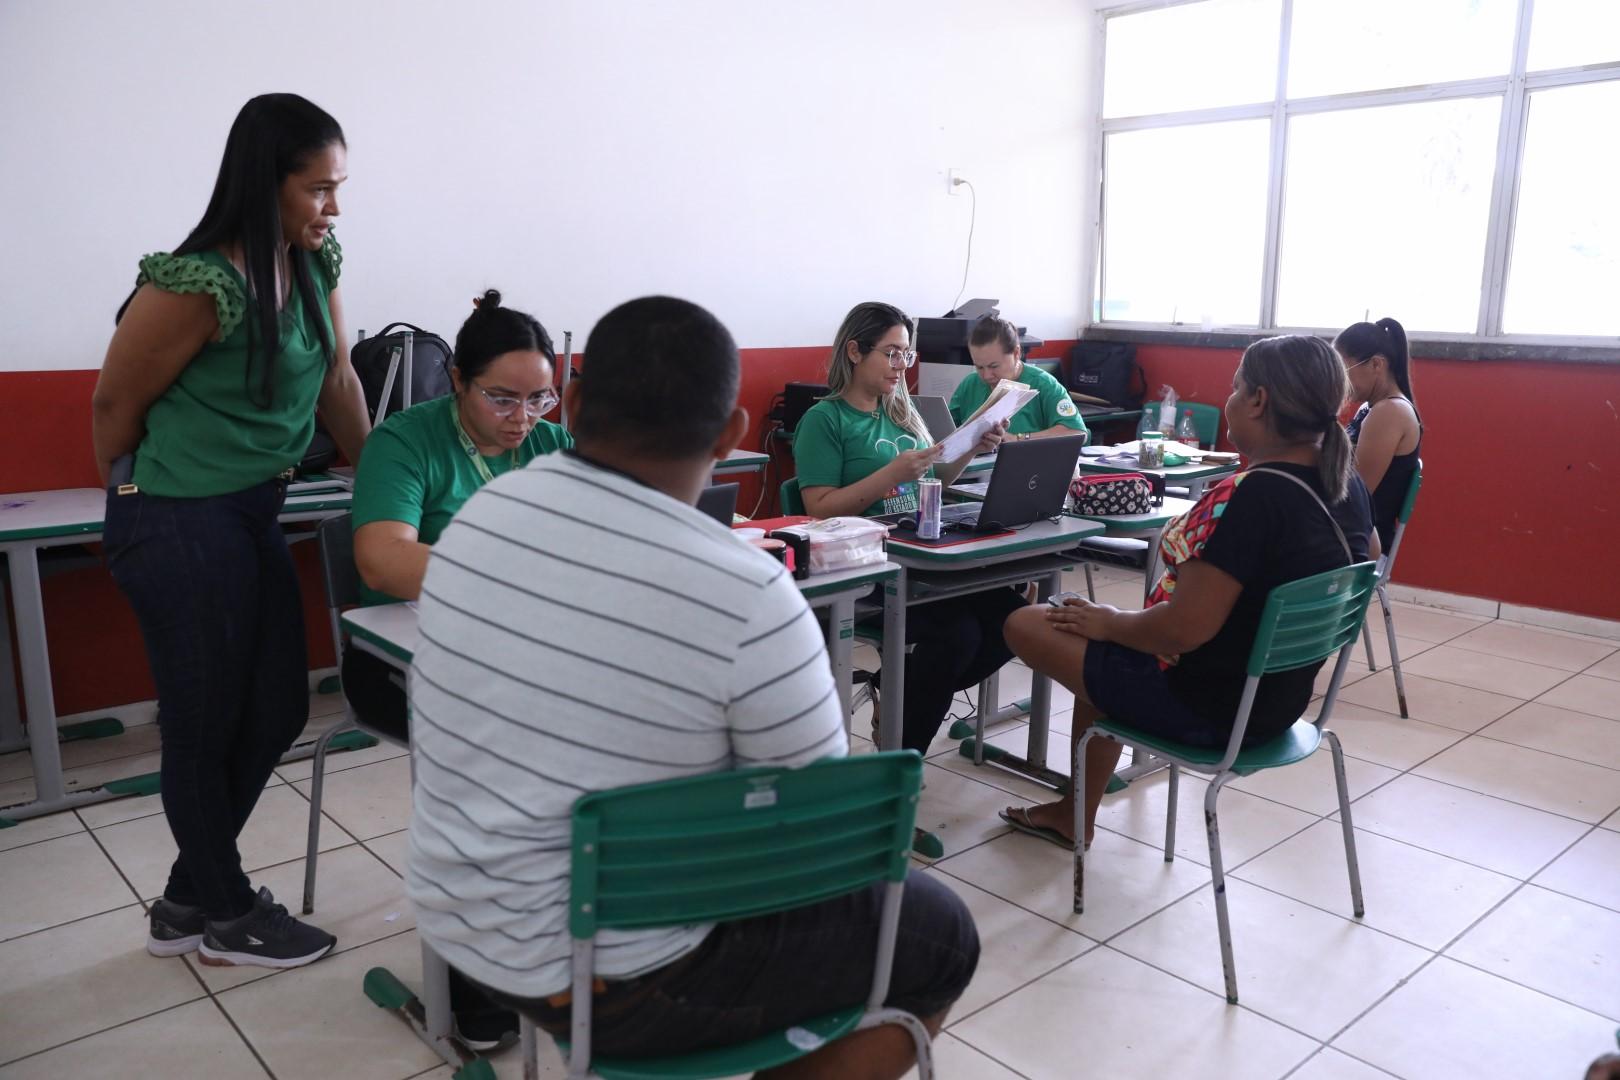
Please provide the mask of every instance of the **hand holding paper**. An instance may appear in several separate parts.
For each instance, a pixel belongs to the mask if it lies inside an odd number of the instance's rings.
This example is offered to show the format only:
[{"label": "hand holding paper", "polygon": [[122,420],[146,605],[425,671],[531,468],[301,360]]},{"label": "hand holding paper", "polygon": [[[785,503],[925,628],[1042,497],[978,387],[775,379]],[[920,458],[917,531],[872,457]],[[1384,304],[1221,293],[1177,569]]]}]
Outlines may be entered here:
[{"label": "hand holding paper", "polygon": [[1026,405],[1038,396],[1038,390],[1024,384],[1003,379],[999,382],[980,409],[940,444],[942,461],[955,461],[972,452],[987,432],[996,425],[1010,420]]}]

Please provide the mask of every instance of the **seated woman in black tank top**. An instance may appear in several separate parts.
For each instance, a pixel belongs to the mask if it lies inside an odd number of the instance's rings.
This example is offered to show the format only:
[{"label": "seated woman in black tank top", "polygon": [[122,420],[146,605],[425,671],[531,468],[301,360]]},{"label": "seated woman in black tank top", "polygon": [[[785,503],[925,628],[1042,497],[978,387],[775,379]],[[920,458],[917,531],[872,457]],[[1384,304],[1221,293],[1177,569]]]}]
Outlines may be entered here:
[{"label": "seated woman in black tank top", "polygon": [[[1212,748],[1227,745],[1246,677],[1245,668],[1268,594],[1281,584],[1377,556],[1367,491],[1353,470],[1349,442],[1338,418],[1348,388],[1343,366],[1326,342],[1309,336],[1265,338],[1246,350],[1225,407],[1229,436],[1251,467],[1211,487],[1186,514],[1169,524],[1161,545],[1166,568],[1143,611],[1124,611],[1072,597],[1061,608],[1044,605],[1015,611],[1003,627],[1007,642],[1029,666],[1063,683],[1076,695],[1071,748],[1094,722],[1104,716],[1165,738]],[[1289,729],[1309,703],[1319,664],[1263,677],[1250,714],[1244,745],[1263,743]],[[1075,808],[1070,795],[1054,803],[1005,809],[1001,817],[1015,828],[1072,846]],[[1098,805],[1121,754],[1121,743],[1096,738],[1087,747],[1085,841],[1090,842]]]},{"label": "seated woman in black tank top", "polygon": [[1390,317],[1374,323],[1358,322],[1340,332],[1334,344],[1346,370],[1353,400],[1363,402],[1348,426],[1348,435],[1353,447],[1356,469],[1372,496],[1374,520],[1382,548],[1387,551],[1391,544],[1397,518],[1416,472],[1421,448],[1422,428],[1412,389],[1407,341],[1402,325]]}]

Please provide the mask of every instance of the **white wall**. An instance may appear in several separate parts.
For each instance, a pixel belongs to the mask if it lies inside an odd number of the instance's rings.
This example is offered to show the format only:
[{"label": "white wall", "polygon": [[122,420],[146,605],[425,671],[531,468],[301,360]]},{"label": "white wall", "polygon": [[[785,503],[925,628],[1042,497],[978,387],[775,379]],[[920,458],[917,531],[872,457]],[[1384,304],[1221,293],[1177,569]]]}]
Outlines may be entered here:
[{"label": "white wall", "polygon": [[1089,304],[1095,123],[1091,92],[1095,14],[1082,0],[828,0],[772,4],[749,0],[499,0],[471,5],[414,0],[3,0],[0,4],[0,209],[9,256],[0,262],[0,370],[96,367],[141,253],[172,248],[201,216],[230,121],[247,96],[276,89],[301,92],[335,114],[348,134],[351,180],[343,190],[344,292],[352,331],[403,317],[452,336],[474,295],[490,284],[580,345],[594,320],[619,301],[658,290],[688,297],[714,309],[747,347],[825,344],[853,301],[883,297],[922,315],[946,311],[960,286],[971,201],[946,194],[945,170],[956,167],[978,188],[978,216],[966,296],[1000,296],[1006,313],[1043,337],[1072,337]]}]

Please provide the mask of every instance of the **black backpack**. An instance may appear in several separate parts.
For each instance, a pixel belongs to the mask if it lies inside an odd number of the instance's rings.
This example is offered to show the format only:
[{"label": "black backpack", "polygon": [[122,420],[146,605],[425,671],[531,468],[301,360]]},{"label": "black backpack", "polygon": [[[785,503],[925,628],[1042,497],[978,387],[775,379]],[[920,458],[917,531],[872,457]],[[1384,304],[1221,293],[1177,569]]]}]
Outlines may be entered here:
[{"label": "black backpack", "polygon": [[[380,334],[359,340],[351,349],[350,358],[363,390],[368,418],[375,419],[395,353],[402,353],[403,331],[408,330],[413,334],[411,392],[412,405],[447,395],[453,391],[449,373],[453,352],[442,337],[408,323],[390,323]],[[298,468],[300,476],[323,472],[336,459],[337,451],[334,441],[318,418],[315,431]],[[396,372],[384,417],[402,409],[404,400],[404,374],[402,364]]]},{"label": "black backpack", "polygon": [[1141,406],[1146,392],[1145,372],[1136,360],[1136,346],[1130,343],[1102,341],[1080,341],[1075,344],[1069,358],[1068,389],[1106,402],[1119,408],[1134,409]]}]

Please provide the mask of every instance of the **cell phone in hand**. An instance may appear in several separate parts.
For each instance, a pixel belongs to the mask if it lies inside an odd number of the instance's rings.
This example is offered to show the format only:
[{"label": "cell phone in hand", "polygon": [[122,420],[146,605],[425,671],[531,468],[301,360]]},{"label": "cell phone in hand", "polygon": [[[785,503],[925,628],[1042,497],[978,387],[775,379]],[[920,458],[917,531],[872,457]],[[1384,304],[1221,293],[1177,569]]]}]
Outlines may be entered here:
[{"label": "cell phone in hand", "polygon": [[1066,601],[1070,599],[1082,599],[1081,594],[1071,591],[1065,591],[1053,595],[1045,602],[1050,606],[1057,607],[1061,607],[1065,606]]}]

